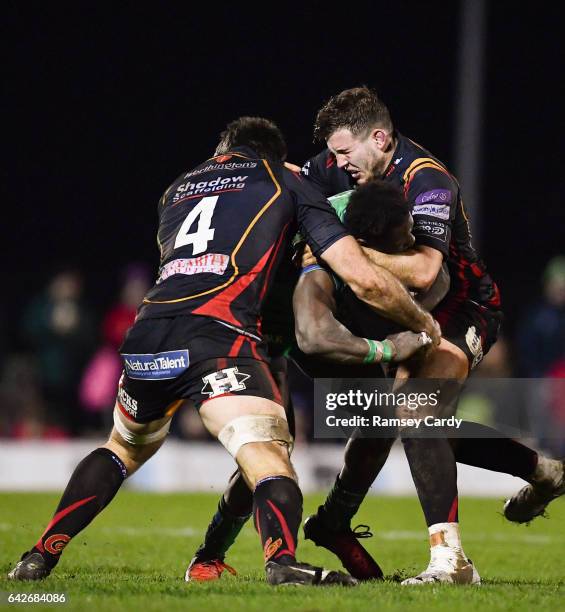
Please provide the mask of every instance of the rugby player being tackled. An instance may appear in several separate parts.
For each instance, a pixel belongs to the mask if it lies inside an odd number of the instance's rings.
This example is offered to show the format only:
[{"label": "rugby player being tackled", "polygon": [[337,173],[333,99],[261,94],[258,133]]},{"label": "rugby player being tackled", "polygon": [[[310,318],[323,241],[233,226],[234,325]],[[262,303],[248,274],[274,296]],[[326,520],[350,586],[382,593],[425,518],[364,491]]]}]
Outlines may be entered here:
[{"label": "rugby player being tackled", "polygon": [[396,321],[417,333],[426,332],[436,344],[440,342],[439,328],[431,316],[417,305],[395,276],[370,262],[355,239],[348,234],[328,202],[302,178],[283,166],[287,146],[276,125],[266,119],[243,117],[230,124],[223,134],[214,156],[180,176],[163,194],[158,206],[161,259],[157,282],[148,292],[120,350],[125,362],[114,411],[114,426],[107,442],[82,460],[73,473],[54,515],[37,541],[9,573],[10,580],[35,580],[47,577],[59,561],[66,545],[110,503],[126,478],[142,466],[163,444],[173,415],[187,400],[196,406],[207,430],[220,441],[234,458],[252,496],[252,509],[263,552],[267,581],[271,584],[356,584],[351,576],[298,562],[295,555],[302,512],[302,497],[289,456],[293,442],[278,388],[269,369],[265,346],[261,336],[260,312],[287,241],[298,230],[305,237],[314,254],[331,267],[358,296],[380,312],[392,313]]}]

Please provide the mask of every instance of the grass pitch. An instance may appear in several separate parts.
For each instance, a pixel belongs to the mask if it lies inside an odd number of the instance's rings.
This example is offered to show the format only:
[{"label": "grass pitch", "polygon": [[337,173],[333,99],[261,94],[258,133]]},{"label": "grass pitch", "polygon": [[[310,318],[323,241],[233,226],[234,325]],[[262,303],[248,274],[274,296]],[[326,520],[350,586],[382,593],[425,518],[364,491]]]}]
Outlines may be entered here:
[{"label": "grass pitch", "polygon": [[[216,507],[217,495],[185,494],[164,495],[122,492],[88,529],[73,540],[52,576],[40,583],[15,583],[5,580],[6,574],[26,548],[33,544],[52,515],[59,497],[53,494],[0,494],[0,592],[4,591],[2,607],[25,609],[37,608],[38,604],[6,604],[6,592],[67,593],[68,603],[52,606],[68,610],[160,610],[229,610],[262,611],[276,609],[292,611],[363,610],[509,610],[565,610],[565,502],[559,499],[550,506],[550,520],[538,519],[528,527],[509,524],[500,515],[501,501],[462,498],[460,513],[465,550],[474,561],[484,582],[480,587],[433,585],[422,587],[401,587],[392,577],[413,575],[424,569],[428,560],[426,529],[416,498],[368,498],[356,518],[356,522],[371,524],[375,538],[363,542],[378,560],[389,578],[384,583],[364,584],[355,588],[269,587],[264,581],[258,537],[249,523],[225,560],[239,570],[236,578],[225,573],[219,582],[187,585],[183,580],[184,572]],[[300,542],[299,559],[338,570],[339,562],[330,553],[307,542]],[[314,512],[322,496],[307,496],[304,505],[305,515]]]}]

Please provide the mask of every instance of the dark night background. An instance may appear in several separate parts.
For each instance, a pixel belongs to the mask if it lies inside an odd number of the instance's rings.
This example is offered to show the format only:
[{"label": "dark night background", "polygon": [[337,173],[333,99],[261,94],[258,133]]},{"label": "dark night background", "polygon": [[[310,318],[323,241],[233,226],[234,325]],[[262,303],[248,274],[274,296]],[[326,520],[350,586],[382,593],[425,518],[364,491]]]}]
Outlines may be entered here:
[{"label": "dark night background", "polygon": [[[376,87],[390,107],[396,126],[449,165],[453,160],[459,2],[396,1],[341,4],[308,1],[302,4],[235,2],[176,3],[98,2],[11,2],[5,16],[11,51],[4,64],[8,94],[4,120],[13,137],[4,171],[8,192],[4,200],[5,279],[4,319],[9,322],[43,286],[57,264],[72,263],[84,271],[90,301],[103,307],[116,293],[119,269],[134,259],[157,265],[155,204],[164,189],[181,172],[212,154],[219,132],[228,121],[242,114],[260,114],[276,120],[286,133],[292,162],[301,163],[320,148],[312,144],[311,129],[316,110],[330,94],[363,83]],[[487,1],[487,28],[485,110],[483,131],[481,253],[501,287],[511,327],[523,303],[536,295],[543,266],[551,256],[565,251],[561,151],[562,68],[558,3],[523,3]]]}]

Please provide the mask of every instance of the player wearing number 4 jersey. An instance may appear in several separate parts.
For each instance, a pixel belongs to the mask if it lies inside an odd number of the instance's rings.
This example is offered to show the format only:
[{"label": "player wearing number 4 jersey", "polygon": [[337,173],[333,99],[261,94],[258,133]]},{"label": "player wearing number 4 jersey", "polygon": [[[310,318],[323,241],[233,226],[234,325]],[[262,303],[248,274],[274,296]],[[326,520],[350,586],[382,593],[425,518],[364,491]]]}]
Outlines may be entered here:
[{"label": "player wearing number 4 jersey", "polygon": [[124,362],[114,413],[114,427],[107,443],[87,456],[75,469],[54,516],[34,545],[8,575],[13,580],[38,580],[50,574],[68,543],[111,501],[125,479],[155,453],[164,441],[173,413],[188,399],[198,407],[204,426],[231,452],[247,485],[253,492],[253,515],[263,549],[267,581],[272,584],[356,584],[350,576],[301,563],[296,560],[297,535],[302,513],[302,498],[289,457],[292,441],[279,391],[271,373],[261,337],[260,311],[288,237],[300,229],[313,251],[343,279],[361,299],[416,332],[426,331],[437,343],[441,340],[434,320],[415,303],[401,284],[389,273],[371,264],[355,240],[347,233],[327,201],[298,176],[282,166],[287,150],[281,133],[273,123],[259,118],[242,118],[227,126],[213,158],[180,176],[165,193],[160,202],[158,239],[161,251],[161,264],[155,285],[147,295],[121,349]]}]

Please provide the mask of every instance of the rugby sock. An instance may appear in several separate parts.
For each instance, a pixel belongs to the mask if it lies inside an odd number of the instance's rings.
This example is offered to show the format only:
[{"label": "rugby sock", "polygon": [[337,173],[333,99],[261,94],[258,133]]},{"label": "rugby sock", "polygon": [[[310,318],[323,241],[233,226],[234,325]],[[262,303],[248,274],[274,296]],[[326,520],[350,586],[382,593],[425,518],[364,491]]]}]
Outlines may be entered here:
[{"label": "rugby sock", "polygon": [[349,441],[346,448],[343,467],[327,497],[325,502],[318,510],[318,515],[328,529],[335,531],[343,531],[349,529],[352,518],[357,512],[370,487],[381,470],[388,457],[394,439],[352,437]]},{"label": "rugby sock", "polygon": [[58,561],[63,550],[70,540],[88,525],[94,518],[114,497],[127,475],[126,467],[120,459],[111,451],[105,448],[98,448],[82,460],[75,469],[64,492],[55,514],[31,552],[39,552],[51,568],[55,566]]},{"label": "rugby sock", "polygon": [[302,516],[302,495],[298,486],[293,479],[283,476],[275,476],[263,479],[257,483],[253,497],[253,510],[255,525],[262,543],[265,563],[271,560],[283,564],[296,562],[295,554],[298,532]]},{"label": "rugby sock", "polygon": [[[218,505],[218,509],[207,529],[205,536],[204,543],[200,546],[196,552],[196,556],[199,560],[206,561],[217,559],[223,560],[227,551],[234,542],[244,525],[250,517],[251,513],[251,507],[249,513],[243,516],[239,516],[232,514],[222,494],[222,496]],[[247,489],[250,501],[252,503],[251,492]]]},{"label": "rugby sock", "polygon": [[511,438],[502,437],[498,431],[482,424],[462,421],[459,431],[465,437],[450,440],[457,463],[458,462],[493,471],[506,473],[530,481],[534,475],[538,461],[538,453]]},{"label": "rugby sock", "polygon": [[449,441],[443,438],[434,439],[426,438],[402,438],[403,443],[413,479],[428,527],[440,523],[451,523],[458,522],[457,472],[455,459]]}]

